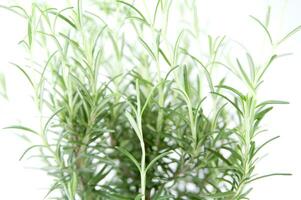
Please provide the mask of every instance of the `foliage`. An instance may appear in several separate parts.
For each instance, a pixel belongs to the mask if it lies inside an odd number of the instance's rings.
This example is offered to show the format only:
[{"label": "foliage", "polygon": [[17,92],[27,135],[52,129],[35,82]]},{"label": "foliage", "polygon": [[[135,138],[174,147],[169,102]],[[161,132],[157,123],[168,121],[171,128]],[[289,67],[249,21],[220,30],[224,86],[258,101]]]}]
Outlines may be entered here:
[{"label": "foliage", "polygon": [[[151,199],[155,200],[172,199],[231,199],[235,200],[246,199],[251,190],[250,183],[258,179],[274,175],[289,175],[280,173],[258,176],[253,173],[259,157],[258,153],[264,146],[278,137],[273,138],[262,144],[256,142],[257,135],[263,131],[261,123],[267,113],[271,111],[274,104],[284,104],[288,102],[271,100],[261,102],[257,97],[258,90],[268,69],[280,55],[272,54],[264,65],[256,62],[250,52],[244,52],[246,56],[238,59],[237,55],[223,52],[231,42],[227,37],[204,35],[198,26],[197,9],[193,1],[158,0],[153,7],[127,1],[89,1],[92,9],[87,9],[88,2],[79,0],[76,4],[61,10],[42,4],[33,3],[31,11],[27,11],[20,6],[2,7],[14,12],[27,20],[27,35],[21,42],[30,54],[29,64],[14,64],[27,78],[34,91],[34,100],[41,114],[41,129],[37,130],[17,125],[6,128],[17,129],[40,139],[40,143],[33,145],[26,150],[22,158],[36,153],[45,165],[41,168],[53,177],[54,182],[46,196],[52,199],[114,200]],[[190,12],[190,19],[180,15],[181,20],[187,19],[188,28],[172,30],[169,17],[171,10],[181,9]],[[270,33],[267,24],[252,16],[267,35],[271,44],[274,48],[296,32],[300,27],[290,32],[277,43]],[[241,83],[238,89],[229,81],[234,75]],[[217,76],[218,72],[223,72],[223,77]],[[178,38],[172,39],[171,35],[176,34]],[[225,75],[229,69],[231,74]]]}]

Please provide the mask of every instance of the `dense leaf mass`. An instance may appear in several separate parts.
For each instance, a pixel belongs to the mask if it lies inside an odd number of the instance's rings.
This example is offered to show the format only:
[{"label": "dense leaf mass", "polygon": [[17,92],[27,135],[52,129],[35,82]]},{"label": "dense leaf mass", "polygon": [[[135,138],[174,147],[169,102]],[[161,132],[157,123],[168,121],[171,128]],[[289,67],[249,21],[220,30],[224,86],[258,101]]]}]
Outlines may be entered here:
[{"label": "dense leaf mass", "polygon": [[[34,3],[31,10],[27,11],[18,6],[4,7],[27,19],[28,27],[27,36],[20,42],[30,53],[29,64],[14,64],[27,78],[34,91],[34,100],[41,114],[41,130],[34,130],[20,125],[8,127],[37,135],[41,142],[30,147],[22,157],[35,152],[43,162],[42,169],[47,171],[53,178],[53,185],[46,196],[53,199],[80,200],[154,200],[173,199],[186,200],[203,199],[232,200],[247,199],[251,189],[249,185],[252,181],[272,175],[255,176],[254,171],[259,156],[257,151],[278,137],[273,138],[262,144],[257,144],[255,138],[263,130],[260,124],[267,113],[272,110],[274,104],[283,104],[287,102],[273,100],[260,102],[256,95],[265,73],[278,56],[272,54],[265,64],[257,63],[247,51],[243,57],[233,54],[228,46],[235,45],[226,37],[209,35],[200,30],[198,19],[196,1],[182,1],[162,0],[147,2],[147,6],[140,2],[102,0],[98,1],[79,1],[60,10],[43,4]],[[252,17],[268,35],[271,43],[274,42],[268,29],[268,25],[256,18]],[[238,79],[240,85],[233,84],[228,79]],[[297,29],[279,41],[281,43],[294,33]],[[170,19],[171,11],[174,17]]]}]

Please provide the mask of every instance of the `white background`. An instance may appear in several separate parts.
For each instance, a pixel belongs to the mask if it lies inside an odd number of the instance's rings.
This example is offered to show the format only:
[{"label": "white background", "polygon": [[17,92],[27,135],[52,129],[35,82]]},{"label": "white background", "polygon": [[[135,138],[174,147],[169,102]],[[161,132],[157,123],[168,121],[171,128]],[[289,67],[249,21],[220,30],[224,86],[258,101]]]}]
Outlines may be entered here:
[{"label": "white background", "polygon": [[[269,130],[267,134],[271,136],[281,135],[280,139],[269,145],[263,150],[269,154],[258,165],[257,172],[262,174],[273,172],[289,172],[294,175],[290,177],[273,177],[260,180],[254,184],[254,189],[250,196],[254,200],[296,200],[301,199],[300,191],[301,171],[301,132],[300,128],[301,116],[301,32],[289,40],[283,48],[283,52],[294,52],[293,56],[288,57],[278,61],[266,75],[265,82],[260,94],[262,98],[287,100],[291,104],[276,107],[265,122]],[[260,30],[248,16],[250,14],[263,18],[268,4],[272,4],[272,18],[273,36],[277,39],[293,28],[301,24],[301,0],[279,0],[271,1],[249,0],[208,0],[203,3],[204,7],[200,9],[200,16],[208,19],[207,24],[209,31],[218,34],[225,34],[234,39],[251,46],[260,58],[261,53],[260,38],[265,37]],[[0,128],[18,122],[25,122],[30,125],[35,119],[34,106],[30,98],[29,85],[21,74],[8,63],[22,57],[17,43],[26,33],[26,22],[7,11],[0,9],[0,71],[7,75],[9,102],[0,98]],[[39,170],[28,169],[35,166],[35,163],[26,161],[18,162],[19,157],[29,145],[9,131],[0,130],[0,200],[41,200],[46,194],[49,178]],[[0,4],[14,3],[11,1],[0,0]],[[29,4],[31,0],[22,0],[23,4]],[[56,3],[60,0],[50,0]]]}]

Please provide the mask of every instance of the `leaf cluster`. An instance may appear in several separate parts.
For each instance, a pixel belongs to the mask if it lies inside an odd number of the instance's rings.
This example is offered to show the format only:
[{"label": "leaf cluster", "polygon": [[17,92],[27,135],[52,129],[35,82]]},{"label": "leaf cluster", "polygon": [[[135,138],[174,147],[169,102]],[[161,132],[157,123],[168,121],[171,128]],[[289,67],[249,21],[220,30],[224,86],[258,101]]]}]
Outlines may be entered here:
[{"label": "leaf cluster", "polygon": [[[227,37],[205,35],[206,40],[201,42],[207,51],[199,55],[192,46],[199,43],[202,39],[196,20],[197,9],[192,11],[191,30],[185,29],[177,30],[178,37],[174,40],[169,39],[170,32],[168,28],[171,7],[188,9],[192,6],[187,2],[183,5],[170,0],[158,0],[153,10],[127,1],[90,1],[95,9],[88,10],[84,1],[78,0],[76,4],[61,10],[42,4],[33,4],[30,12],[19,6],[3,7],[19,15],[27,20],[27,36],[20,42],[32,56],[29,65],[14,64],[26,77],[34,92],[34,100],[41,114],[41,129],[37,130],[18,125],[6,127],[10,129],[17,129],[40,139],[40,143],[29,147],[21,157],[37,157],[43,161],[43,168],[53,179],[53,184],[46,196],[53,199],[81,200],[183,199],[231,199],[235,200],[246,199],[251,189],[249,184],[256,180],[273,175],[289,175],[281,173],[255,176],[254,170],[259,157],[258,153],[264,146],[279,137],[274,137],[262,144],[256,142],[257,135],[262,132],[261,122],[274,104],[284,104],[288,102],[272,100],[259,102],[256,95],[265,73],[279,55],[272,55],[264,65],[255,62],[250,53],[246,52],[246,58],[236,59],[234,54],[236,64],[227,63],[227,56],[221,52],[226,47]],[[220,78],[214,74],[218,71],[227,69],[237,77],[244,89],[237,89],[227,82],[228,76]],[[267,27],[256,18],[252,17],[266,32],[271,43],[273,41]],[[296,28],[277,43],[280,44],[300,28]],[[51,116],[45,120],[45,115]]]}]

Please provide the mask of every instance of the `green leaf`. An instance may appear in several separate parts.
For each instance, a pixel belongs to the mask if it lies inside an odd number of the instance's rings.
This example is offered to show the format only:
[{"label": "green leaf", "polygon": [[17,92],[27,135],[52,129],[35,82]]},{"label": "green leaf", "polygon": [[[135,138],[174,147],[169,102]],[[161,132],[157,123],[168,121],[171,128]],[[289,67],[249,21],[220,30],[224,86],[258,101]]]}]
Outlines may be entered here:
[{"label": "green leaf", "polygon": [[49,13],[54,15],[66,22],[68,23],[66,24],[68,24],[75,29],[77,29],[76,25],[72,22],[72,18],[71,20],[66,17],[59,12],[51,11]]},{"label": "green leaf", "polygon": [[45,148],[45,146],[43,145],[33,145],[31,146],[24,151],[24,152],[19,159],[21,161],[26,154],[30,151],[35,148],[41,147]]},{"label": "green leaf", "polygon": [[197,198],[201,198],[199,197],[207,199],[208,198],[212,198],[217,199],[215,198],[219,199],[221,198],[225,199],[224,198],[228,199],[232,199],[232,198],[235,194],[235,192],[231,191],[227,192],[217,192],[213,194],[203,194],[193,195]]},{"label": "green leaf", "polygon": [[239,113],[239,114],[243,115],[242,111],[240,109],[237,104],[232,101],[227,97],[219,93],[215,92],[210,92],[213,94],[220,96],[226,100],[233,106],[234,106]]},{"label": "green leaf", "polygon": [[248,184],[257,180],[273,176],[290,176],[293,174],[287,173],[273,173],[269,174],[257,177],[252,179],[246,182],[248,183]]},{"label": "green leaf", "polygon": [[251,80],[254,81],[255,81],[256,72],[256,68],[252,57],[249,53],[246,53],[248,62],[249,64],[250,70]]},{"label": "green leaf", "polygon": [[30,17],[28,21],[28,27],[27,25],[28,30],[27,28],[28,34],[28,42],[30,49],[32,46],[32,38],[33,40],[32,31],[32,18]]},{"label": "green leaf", "polygon": [[107,165],[104,165],[96,174],[96,175],[91,178],[88,183],[88,184],[92,186],[96,186],[98,182],[99,183],[102,180],[110,173],[112,169],[109,168],[108,170],[107,167],[108,169]]},{"label": "green leaf", "polygon": [[249,88],[253,91],[254,91],[254,87],[247,74],[244,70],[239,60],[237,58],[236,61],[237,63],[242,76],[243,80],[245,80]]},{"label": "green leaf", "polygon": [[170,74],[179,67],[181,66],[179,65],[178,65],[174,67],[169,70],[164,79],[165,83],[166,82]]},{"label": "green leaf", "polygon": [[190,100],[186,93],[181,89],[175,88],[174,87],[174,91],[181,95],[187,104],[188,106],[190,104]]},{"label": "green leaf", "polygon": [[146,100],[141,110],[141,116],[142,116],[144,111],[149,103],[152,96],[154,92],[158,87],[162,85],[162,83],[157,84],[155,87],[153,87]]},{"label": "green leaf", "polygon": [[270,33],[267,28],[260,20],[253,16],[250,16],[253,20],[257,22],[263,29],[267,35],[269,39],[271,45],[273,45],[273,41]]},{"label": "green leaf", "polygon": [[34,84],[30,77],[24,69],[18,65],[14,63],[11,63],[11,64],[19,69],[26,77],[32,86],[34,88],[35,88]]},{"label": "green leaf", "polygon": [[153,20],[152,24],[154,25],[156,20],[158,10],[160,3],[161,5],[161,0],[158,0],[156,6],[155,11],[153,16]]},{"label": "green leaf", "polygon": [[212,130],[214,130],[215,126],[216,127],[219,117],[222,112],[224,108],[227,104],[228,103],[226,103],[222,105],[217,111],[214,117],[214,119],[211,125]]},{"label": "green leaf", "polygon": [[162,56],[166,62],[169,66],[172,66],[170,61],[169,61],[167,57],[161,48],[159,48],[159,52]]},{"label": "green leaf", "polygon": [[130,159],[135,165],[140,172],[141,170],[141,168],[139,163],[132,154],[125,149],[121,147],[116,147],[117,151],[118,150]]},{"label": "green leaf", "polygon": [[82,0],[77,0],[77,16],[79,25],[82,27],[83,23],[83,11],[82,4]]},{"label": "green leaf", "polygon": [[213,82],[210,74],[205,65],[198,59],[194,56],[193,56],[187,52],[187,56],[188,55],[195,61],[199,64],[200,64],[200,65],[204,70],[206,78],[210,88],[211,92],[214,92],[215,91],[213,86]]},{"label": "green leaf", "polygon": [[52,119],[59,113],[66,108],[61,108],[59,109],[50,116],[46,122],[43,129],[43,135],[45,135],[49,125]]},{"label": "green leaf", "polygon": [[105,30],[106,30],[108,26],[106,24],[99,32],[96,37],[94,41],[94,44],[92,50],[92,54],[94,54],[98,43],[99,39],[103,34]]},{"label": "green leaf", "polygon": [[265,27],[268,27],[270,23],[271,11],[271,6],[268,6],[267,12],[266,15],[265,23]]},{"label": "green leaf", "polygon": [[227,159],[219,152],[209,148],[205,148],[208,150],[218,157],[223,161],[229,166],[230,166],[234,165],[230,162],[231,161]]},{"label": "green leaf", "polygon": [[0,73],[0,95],[1,95],[5,98],[7,99],[8,97],[7,96],[6,81],[4,75]]},{"label": "green leaf", "polygon": [[9,126],[2,129],[15,129],[22,130],[28,132],[30,132],[36,135],[39,135],[39,133],[35,131],[34,130],[24,126],[18,125],[12,125],[14,126]]},{"label": "green leaf", "polygon": [[155,157],[148,165],[145,170],[145,172],[146,174],[148,170],[151,169],[154,164],[160,159],[171,153],[172,152],[165,152]]},{"label": "green leaf", "polygon": [[43,200],[46,200],[51,193],[58,189],[60,189],[60,182],[58,181],[54,183],[50,188],[47,193],[44,197]]},{"label": "green leaf", "polygon": [[125,114],[127,118],[130,123],[131,126],[134,130],[138,138],[141,140],[142,137],[140,128],[139,127],[137,123],[131,114],[127,112],[125,112]]},{"label": "green leaf", "polygon": [[288,39],[301,30],[301,25],[295,28],[282,38],[277,44],[278,45],[279,45],[284,42],[284,41]]},{"label": "green leaf", "polygon": [[239,162],[243,162],[242,160],[242,156],[238,151],[237,153],[237,149],[234,148],[234,149],[230,147],[225,146],[221,146],[221,149],[224,149],[230,152],[231,154],[231,156],[227,159],[232,159],[230,160],[235,159],[237,163],[238,160]]},{"label": "green leaf", "polygon": [[259,75],[257,79],[257,82],[260,82],[262,78],[266,71],[272,63],[278,56],[277,55],[273,55],[270,59],[266,65],[262,70],[260,74],[259,72]]},{"label": "green leaf", "polygon": [[39,84],[38,82],[37,89],[38,87],[41,91],[42,89],[42,84],[45,78],[44,77],[46,70],[49,65],[51,61],[54,57],[58,51],[56,51],[50,55],[45,65],[41,74]]},{"label": "green leaf", "polygon": [[215,87],[222,88],[223,88],[233,92],[233,93],[237,95],[243,100],[245,99],[245,96],[240,92],[236,89],[232,87],[225,85],[218,85]]},{"label": "green leaf", "polygon": [[265,109],[257,113],[256,112],[255,118],[256,120],[261,121],[264,116],[273,109],[273,107],[269,107]]},{"label": "green leaf", "polygon": [[183,77],[184,85],[184,89],[188,97],[189,96],[190,96],[191,91],[190,86],[190,84],[188,74],[187,67],[188,66],[184,65],[183,70]]},{"label": "green leaf", "polygon": [[267,105],[282,104],[288,104],[290,103],[286,101],[276,100],[267,100],[269,101],[265,101],[257,105],[256,108],[260,108],[266,106]]},{"label": "green leaf", "polygon": [[231,197],[235,195],[235,193],[231,191],[227,192],[223,192],[209,195],[211,196],[209,197],[216,198],[224,198]]},{"label": "green leaf", "polygon": [[183,29],[178,36],[174,47],[173,54],[173,59],[172,63],[173,61],[173,66],[176,65],[177,60],[178,56],[178,51],[181,39],[183,35],[184,31]]},{"label": "green leaf", "polygon": [[72,39],[68,36],[62,33],[59,33],[60,37],[61,36],[71,44],[74,48],[80,52],[81,52],[82,55],[86,55],[85,54],[81,48],[81,47],[78,42]]},{"label": "green leaf", "polygon": [[[26,18],[30,18],[29,17],[27,13],[22,7],[18,6],[8,6],[10,7],[1,5],[0,4],[0,8],[2,8],[12,12],[22,17],[28,19]],[[19,11],[16,10],[18,9]],[[22,12],[19,12],[20,11]]]},{"label": "green leaf", "polygon": [[274,137],[268,140],[262,144],[258,147],[256,149],[254,152],[253,156],[254,156],[265,146],[271,142],[281,137],[279,136],[275,136],[277,137]]},{"label": "green leaf", "polygon": [[121,53],[117,42],[118,40],[114,38],[114,37],[111,32],[108,32],[108,34],[113,46],[113,48],[118,60],[122,59],[121,58]]},{"label": "green leaf", "polygon": [[139,36],[139,40],[140,42],[147,51],[149,54],[153,59],[153,60],[157,61],[157,59],[154,53],[146,42],[140,37]]},{"label": "green leaf", "polygon": [[139,15],[143,20],[144,21],[147,23],[148,23],[145,17],[144,16],[137,8],[130,4],[126,2],[122,1],[116,1],[123,4],[127,6],[132,9],[139,14]]}]

